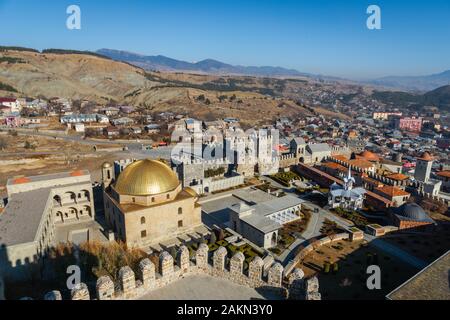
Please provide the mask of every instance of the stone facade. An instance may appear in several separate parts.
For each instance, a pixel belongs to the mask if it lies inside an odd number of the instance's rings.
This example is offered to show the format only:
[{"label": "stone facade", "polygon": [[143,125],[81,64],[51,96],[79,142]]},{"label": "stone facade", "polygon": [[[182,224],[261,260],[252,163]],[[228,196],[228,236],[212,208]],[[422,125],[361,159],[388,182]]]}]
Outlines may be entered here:
[{"label": "stone facade", "polygon": [[224,247],[220,247],[219,249],[214,252],[213,259],[213,265],[215,270],[224,272],[223,271],[225,270],[225,265],[227,253],[227,251]]},{"label": "stone facade", "polygon": [[269,271],[268,276],[268,282],[269,286],[277,287],[281,287],[282,283],[283,273],[284,269],[282,265],[279,263],[275,263],[271,268]]},{"label": "stone facade", "polygon": [[142,260],[139,264],[140,279],[142,282],[143,286],[147,288],[151,288],[155,280],[156,275],[155,270],[155,265],[150,261],[151,260],[147,258]]},{"label": "stone facade", "polygon": [[83,283],[79,283],[81,284],[77,284],[71,291],[71,299],[74,300],[90,300],[90,294],[87,285]]},{"label": "stone facade", "polygon": [[208,266],[208,253],[209,249],[207,245],[203,243],[201,244],[200,244],[198,249],[196,252],[196,265],[197,269],[202,270],[206,270]]},{"label": "stone facade", "polygon": [[237,252],[232,258],[230,261],[230,272],[232,276],[235,276],[243,273],[243,265],[245,258],[244,254],[241,252]]},{"label": "stone facade", "polygon": [[124,266],[126,267],[122,267],[119,271],[119,280],[120,288],[124,297],[129,297],[133,296],[136,286],[136,284],[135,275],[133,271],[129,266]]},{"label": "stone facade", "polygon": [[98,279],[96,284],[97,298],[99,300],[109,300],[113,298],[114,296],[114,284],[112,280],[107,276],[103,276]]},{"label": "stone facade", "polygon": [[62,300],[62,296],[60,292],[60,291],[55,290],[50,292],[49,292],[44,296],[44,300]]},{"label": "stone facade", "polygon": [[180,247],[177,254],[177,264],[180,269],[184,272],[185,272],[189,269],[190,265],[189,249],[184,245]]},{"label": "stone facade", "polygon": [[249,276],[250,281],[255,282],[261,281],[262,276],[264,267],[264,263],[262,259],[257,256],[250,262],[249,267],[248,278]]},{"label": "stone facade", "polygon": [[170,276],[173,274],[174,270],[174,260],[173,258],[168,252],[164,251],[160,256],[159,263],[160,261],[160,271],[162,276]]}]

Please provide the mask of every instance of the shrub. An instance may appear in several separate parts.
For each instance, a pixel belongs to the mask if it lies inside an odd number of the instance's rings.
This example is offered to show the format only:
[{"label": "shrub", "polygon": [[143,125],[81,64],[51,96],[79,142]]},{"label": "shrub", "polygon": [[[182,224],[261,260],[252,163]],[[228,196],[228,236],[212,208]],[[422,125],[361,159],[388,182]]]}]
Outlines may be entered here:
[{"label": "shrub", "polygon": [[339,266],[337,262],[333,264],[333,273],[336,274],[338,272],[339,268]]},{"label": "shrub", "polygon": [[216,251],[219,247],[217,244],[213,243],[214,244],[209,244],[208,247],[209,247],[209,251],[212,252]]},{"label": "shrub", "polygon": [[324,273],[327,274],[330,272],[330,264],[327,262],[325,262],[323,269]]}]

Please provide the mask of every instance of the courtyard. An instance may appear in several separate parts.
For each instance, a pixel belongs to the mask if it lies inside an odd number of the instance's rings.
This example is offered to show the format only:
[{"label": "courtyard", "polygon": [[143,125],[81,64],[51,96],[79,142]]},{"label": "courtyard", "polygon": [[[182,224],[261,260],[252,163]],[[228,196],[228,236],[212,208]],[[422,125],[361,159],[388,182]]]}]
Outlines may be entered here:
[{"label": "courtyard", "polygon": [[[324,300],[383,299],[391,291],[418,272],[419,270],[411,266],[404,263],[395,257],[377,249],[364,241],[351,242],[346,240],[342,240],[317,248],[311,253],[306,256],[297,266],[305,272],[305,277],[317,276],[320,284],[320,291]],[[369,290],[366,285],[366,281],[369,276],[366,272],[368,265],[378,265],[381,270],[381,290]]]}]

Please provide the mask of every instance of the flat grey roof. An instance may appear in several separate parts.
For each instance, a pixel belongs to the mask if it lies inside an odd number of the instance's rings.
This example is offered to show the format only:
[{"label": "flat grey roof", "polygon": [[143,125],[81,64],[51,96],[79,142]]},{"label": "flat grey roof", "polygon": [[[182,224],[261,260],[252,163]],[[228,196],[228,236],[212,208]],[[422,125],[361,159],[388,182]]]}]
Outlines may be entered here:
[{"label": "flat grey roof", "polygon": [[305,202],[305,201],[299,198],[290,195],[286,195],[282,197],[276,197],[273,199],[256,205],[251,208],[253,208],[262,214],[267,215],[276,212],[284,210],[292,207],[297,206]]},{"label": "flat grey roof", "polygon": [[247,216],[242,217],[241,220],[256,228],[257,229],[266,233],[272,231],[279,229],[282,225],[270,219],[268,215],[296,206],[300,205],[306,201],[299,198],[289,195],[287,195],[279,198],[275,197],[272,199],[250,207],[248,208],[253,209],[253,213]]},{"label": "flat grey roof", "polygon": [[395,300],[450,300],[450,285],[449,281],[450,263],[450,250],[428,266],[406,282],[386,296],[388,299]]},{"label": "flat grey roof", "polygon": [[0,216],[0,246],[4,245],[8,246],[32,242],[34,241],[46,204],[49,199],[49,194],[52,188],[42,188],[26,192],[14,194],[8,199],[9,201],[4,212]]},{"label": "flat grey roof", "polygon": [[[78,170],[76,171],[67,172],[48,174],[46,175],[32,176],[21,178],[19,178],[20,179],[26,179],[26,181],[24,180],[20,183],[25,183],[42,181],[53,180],[57,179],[73,177],[82,176],[90,176],[90,172],[87,170]],[[18,184],[14,181],[19,180],[17,178],[12,178],[7,180],[7,185],[13,185]]]},{"label": "flat grey roof", "polygon": [[[31,242],[35,240],[36,235],[47,201],[53,201],[50,199],[50,192],[54,189],[59,187],[59,185],[55,185],[47,188],[39,188],[24,192],[16,193],[13,194],[9,197],[8,202],[2,214],[0,214],[0,245],[6,245],[8,246]],[[64,185],[64,187],[78,186],[81,183],[69,183]],[[65,175],[63,174],[55,174],[58,175]]]},{"label": "flat grey roof", "polygon": [[248,189],[243,189],[233,192],[233,196],[249,204],[253,204],[252,203],[256,204],[264,202],[269,201],[276,198],[275,196],[263,191],[256,188],[252,188]]},{"label": "flat grey roof", "polygon": [[331,148],[328,144],[324,143],[320,143],[318,144],[310,144],[307,146],[311,151],[312,152],[331,152]]},{"label": "flat grey roof", "polygon": [[282,225],[272,220],[265,216],[261,215],[257,213],[253,213],[253,214],[241,218],[241,220],[264,233],[270,232],[278,229],[282,227]]}]

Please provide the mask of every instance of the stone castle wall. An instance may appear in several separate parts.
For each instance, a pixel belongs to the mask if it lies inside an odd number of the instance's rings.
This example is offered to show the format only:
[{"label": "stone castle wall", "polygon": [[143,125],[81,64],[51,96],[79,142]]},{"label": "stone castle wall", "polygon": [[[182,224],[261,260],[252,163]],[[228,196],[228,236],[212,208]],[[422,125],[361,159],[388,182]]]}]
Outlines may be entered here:
[{"label": "stone castle wall", "polygon": [[[71,300],[89,300],[93,299],[104,300],[122,300],[139,298],[150,291],[158,289],[187,276],[194,275],[207,275],[227,280],[237,284],[253,288],[261,288],[275,292],[283,296],[293,299],[305,299],[309,298],[306,286],[309,280],[303,280],[302,272],[296,269],[290,280],[284,281],[284,268],[280,263],[274,263],[265,273],[263,260],[259,257],[255,257],[249,264],[248,272],[244,272],[244,254],[238,251],[230,260],[227,256],[227,251],[225,247],[221,247],[210,256],[207,244],[201,244],[191,260],[187,247],[180,246],[175,260],[168,252],[162,252],[159,257],[159,273],[155,272],[156,267],[147,257],[140,262],[138,274],[134,273],[130,267],[125,266],[120,269],[117,287],[109,276],[103,276],[97,280],[95,293],[90,293],[86,284],[80,283],[71,290]],[[47,300],[61,300],[61,295],[59,291],[51,291],[43,298]],[[320,299],[317,280],[311,279],[315,284],[311,290],[310,298]]]}]

